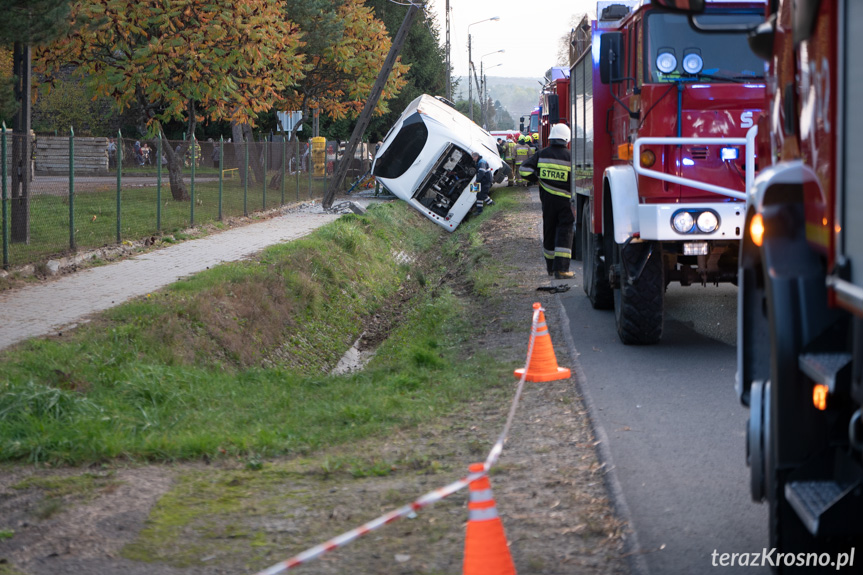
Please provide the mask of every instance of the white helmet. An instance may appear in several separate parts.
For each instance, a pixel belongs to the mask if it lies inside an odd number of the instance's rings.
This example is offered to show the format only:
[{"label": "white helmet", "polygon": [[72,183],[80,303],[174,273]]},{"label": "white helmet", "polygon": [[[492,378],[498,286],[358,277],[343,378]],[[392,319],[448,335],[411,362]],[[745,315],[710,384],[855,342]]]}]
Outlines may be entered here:
[{"label": "white helmet", "polygon": [[557,139],[562,140],[565,142],[570,142],[570,129],[567,125],[560,123],[553,125],[550,131],[549,139]]}]

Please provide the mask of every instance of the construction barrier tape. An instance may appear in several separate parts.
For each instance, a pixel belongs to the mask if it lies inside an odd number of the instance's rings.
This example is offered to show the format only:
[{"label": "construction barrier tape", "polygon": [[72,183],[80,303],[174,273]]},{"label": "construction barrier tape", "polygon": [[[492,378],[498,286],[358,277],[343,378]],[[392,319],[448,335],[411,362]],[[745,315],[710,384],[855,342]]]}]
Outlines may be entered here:
[{"label": "construction barrier tape", "polygon": [[[403,506],[312,548],[257,573],[257,575],[274,575],[299,566],[347,544],[365,535],[401,518],[411,516],[417,511],[442,499],[466,487],[472,482],[486,475],[499,458],[513,421],[522,392],[536,336],[540,327],[538,319],[543,308],[537,307],[534,312],[524,372],[521,377],[503,430],[486,458],[483,471],[471,474],[442,488],[431,491],[409,504]],[[547,329],[544,322],[541,329]]]}]

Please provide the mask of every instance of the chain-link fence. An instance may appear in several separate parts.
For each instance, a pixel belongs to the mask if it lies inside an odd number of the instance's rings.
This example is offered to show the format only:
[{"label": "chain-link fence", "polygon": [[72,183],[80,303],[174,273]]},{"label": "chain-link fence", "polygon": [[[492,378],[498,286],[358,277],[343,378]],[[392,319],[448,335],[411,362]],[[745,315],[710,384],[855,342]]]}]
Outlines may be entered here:
[{"label": "chain-link fence", "polygon": [[[24,136],[3,130],[2,141],[2,267],[7,269],[72,253],[145,238],[167,235],[192,227],[267,210],[305,200],[323,198],[345,145],[315,137],[308,142],[288,141],[280,136],[249,142],[146,139],[32,135],[28,152]],[[342,188],[346,190],[370,168],[369,145],[363,144],[358,148]]]}]

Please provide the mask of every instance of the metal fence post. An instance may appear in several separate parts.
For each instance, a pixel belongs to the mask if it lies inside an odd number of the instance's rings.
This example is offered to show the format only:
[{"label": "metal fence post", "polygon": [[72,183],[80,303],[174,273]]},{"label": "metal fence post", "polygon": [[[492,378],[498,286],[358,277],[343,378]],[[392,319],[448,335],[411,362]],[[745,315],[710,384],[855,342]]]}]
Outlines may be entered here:
[{"label": "metal fence post", "polygon": [[219,155],[219,181],[218,204],[218,220],[221,221],[223,220],[222,204],[223,200],[223,190],[224,162],[223,164],[224,156],[224,140],[223,136],[220,136]]},{"label": "metal fence post", "polygon": [[300,151],[299,144],[299,140],[297,136],[295,136],[295,148],[296,152],[295,157],[295,168],[296,178],[295,176],[296,184],[295,188],[296,196],[296,200],[299,201],[300,170],[300,164],[301,166],[299,151]]},{"label": "metal fence post", "polygon": [[191,196],[190,207],[190,226],[194,228],[195,222],[195,184],[196,158],[196,146],[197,142],[194,133],[191,136],[191,167],[190,192]]},{"label": "metal fence post", "polygon": [[0,161],[2,161],[2,168],[0,168],[2,172],[2,241],[3,249],[2,251],[3,265],[4,270],[9,268],[9,250],[8,245],[9,241],[8,228],[8,207],[7,196],[8,192],[7,187],[7,128],[4,121],[2,124],[2,137],[0,137]]},{"label": "metal fence post", "polygon": [[121,198],[122,176],[123,148],[124,149],[121,130],[118,130],[117,170],[116,206],[116,243],[121,243]]},{"label": "metal fence post", "polygon": [[266,211],[267,206],[266,202],[267,190],[267,186],[268,150],[268,143],[265,135],[263,142],[263,195],[262,210]]},{"label": "metal fence post", "polygon": [[157,206],[156,214],[157,218],[156,227],[158,232],[161,232],[161,211],[162,207],[161,200],[162,172],[162,160],[163,136],[161,130],[159,131],[157,143],[157,186],[156,190]]},{"label": "metal fence post", "polygon": [[244,217],[248,217],[248,210],[247,205],[248,193],[249,171],[249,141],[250,140],[246,139],[245,146],[245,155],[244,178],[243,212]]},{"label": "metal fence post", "polygon": [[[312,192],[313,176],[313,162],[312,158],[311,149],[309,149],[308,162],[308,167],[307,165],[309,175],[308,186],[308,197],[311,199],[313,196]],[[310,147],[311,145],[311,139],[306,145]]]},{"label": "metal fence post", "polygon": [[76,251],[75,236],[74,201],[75,197],[74,178],[74,129],[70,126],[69,147],[69,247],[72,252]]},{"label": "metal fence post", "polygon": [[285,180],[287,172],[286,163],[286,156],[287,140],[283,133],[282,150],[283,151],[282,158],[282,166],[281,189],[281,201],[280,205],[284,206],[285,200]]}]

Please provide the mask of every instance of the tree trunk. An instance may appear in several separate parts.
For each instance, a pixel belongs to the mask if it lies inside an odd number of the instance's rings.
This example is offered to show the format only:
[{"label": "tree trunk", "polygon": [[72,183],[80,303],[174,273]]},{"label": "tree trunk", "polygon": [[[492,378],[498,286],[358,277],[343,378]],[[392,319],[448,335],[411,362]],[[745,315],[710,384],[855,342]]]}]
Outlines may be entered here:
[{"label": "tree trunk", "polygon": [[29,244],[30,234],[30,203],[31,159],[30,118],[31,112],[30,103],[31,99],[30,78],[31,49],[29,44],[14,42],[13,63],[16,80],[15,94],[20,104],[19,111],[15,119],[13,130],[11,184],[11,242]]},{"label": "tree trunk", "polygon": [[[241,182],[246,185],[247,172],[246,157],[246,144],[247,129],[249,137],[251,136],[251,128],[246,124],[240,124],[233,121],[231,123],[232,137],[234,144],[233,148],[235,160],[238,170]],[[251,150],[249,150],[249,158],[251,158]]]},{"label": "tree trunk", "polygon": [[[184,142],[179,145],[179,151],[175,151],[170,142],[163,138],[162,141],[162,151],[166,158],[167,162],[169,179],[172,198],[176,201],[189,201],[190,197],[184,183],[182,170],[183,166],[183,159],[189,144]],[[161,162],[161,157],[156,160]]]}]

